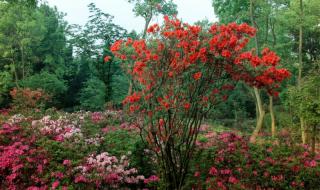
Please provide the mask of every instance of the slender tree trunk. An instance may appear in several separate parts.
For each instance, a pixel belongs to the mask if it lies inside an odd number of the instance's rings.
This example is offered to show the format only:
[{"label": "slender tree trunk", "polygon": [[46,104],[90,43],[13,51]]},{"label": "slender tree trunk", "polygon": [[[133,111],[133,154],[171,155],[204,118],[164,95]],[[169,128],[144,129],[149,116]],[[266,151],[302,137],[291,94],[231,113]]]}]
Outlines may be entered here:
[{"label": "slender tree trunk", "polygon": [[312,135],[312,151],[315,155],[316,140],[316,125],[313,126]]},{"label": "slender tree trunk", "polygon": [[250,138],[250,142],[253,143],[257,142],[256,141],[256,139],[263,125],[263,122],[265,114],[265,110],[264,110],[260,94],[260,92],[255,86],[254,88],[254,92],[256,99],[256,104],[258,108],[258,112],[256,126]]},{"label": "slender tree trunk", "polygon": [[[271,118],[271,133],[273,138],[277,137],[276,136],[276,121],[274,112],[273,103],[273,95],[269,95],[269,110]],[[272,43],[273,48],[275,47],[276,43],[275,27],[275,23],[270,20],[271,29],[273,38],[273,45]]]},{"label": "slender tree trunk", "polygon": [[15,83],[17,88],[19,89],[20,87],[18,83],[18,79],[19,81],[18,76],[18,75],[15,63],[13,63],[14,69]]},{"label": "slender tree trunk", "polygon": [[301,139],[303,144],[306,144],[307,135],[306,134],[305,121],[303,117],[300,117],[300,125],[301,135]]},{"label": "slender tree trunk", "polygon": [[26,78],[25,77],[25,64],[24,49],[22,44],[20,47],[21,58],[22,68],[22,79]]},{"label": "slender tree trunk", "polygon": [[15,57],[13,51],[14,53],[13,49],[11,49],[12,59],[12,63],[14,76],[15,80],[16,88],[20,89],[18,88],[20,88],[18,83],[19,77],[18,76],[17,65],[15,63]]},{"label": "slender tree trunk", "polygon": [[[265,117],[265,112],[261,98],[260,91],[255,86],[254,89],[255,100],[258,112],[256,120],[256,126],[250,138],[250,142],[253,143],[257,142],[256,141],[256,139],[263,125],[264,115]],[[250,0],[250,16],[252,25],[257,28],[257,26],[254,19],[254,13],[253,0]],[[258,39],[256,35],[254,38],[255,42],[256,52],[257,56],[259,54],[259,50]]]},{"label": "slender tree trunk", "polygon": [[300,0],[300,18],[299,35],[299,60],[298,77],[298,88],[301,88],[302,70],[303,68],[302,57],[302,53],[303,37],[303,29],[302,25],[303,19],[303,4],[302,0]]},{"label": "slender tree trunk", "polygon": [[[298,79],[297,83],[299,91],[301,91],[302,76],[303,64],[302,57],[303,33],[303,29],[302,25],[303,19],[303,2],[304,1],[300,0],[300,18],[299,35],[299,62],[298,75]],[[305,144],[306,142],[305,122],[303,117],[301,115],[300,118],[300,123],[301,133],[302,143]]]},{"label": "slender tree trunk", "polygon": [[[258,28],[258,27],[254,19],[254,9],[253,0],[250,0],[250,13],[251,23],[253,27]],[[259,48],[257,34],[254,38],[255,42],[256,51],[257,55],[259,52]]]},{"label": "slender tree trunk", "polygon": [[271,133],[273,138],[275,138],[276,134],[275,116],[273,108],[273,96],[271,95],[269,95],[269,108],[271,119]]},{"label": "slender tree trunk", "polygon": [[145,25],[142,38],[144,39],[146,36],[148,28],[152,18],[152,14],[151,16],[146,18],[145,20],[145,22],[146,20]]}]

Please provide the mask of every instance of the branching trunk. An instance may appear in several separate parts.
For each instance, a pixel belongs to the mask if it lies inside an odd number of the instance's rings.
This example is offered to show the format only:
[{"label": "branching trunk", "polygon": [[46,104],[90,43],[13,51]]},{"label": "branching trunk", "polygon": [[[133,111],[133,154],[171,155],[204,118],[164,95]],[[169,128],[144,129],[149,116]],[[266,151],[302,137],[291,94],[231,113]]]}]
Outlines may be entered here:
[{"label": "branching trunk", "polygon": [[260,94],[260,92],[255,86],[254,88],[254,93],[256,100],[256,104],[258,108],[258,112],[256,125],[255,129],[252,134],[250,138],[250,142],[253,143],[255,143],[259,133],[263,125],[263,122],[265,114],[265,110],[264,110]]},{"label": "branching trunk", "polygon": [[144,39],[146,36],[148,28],[152,18],[152,15],[148,17],[144,20],[146,21],[144,29],[142,38]]}]

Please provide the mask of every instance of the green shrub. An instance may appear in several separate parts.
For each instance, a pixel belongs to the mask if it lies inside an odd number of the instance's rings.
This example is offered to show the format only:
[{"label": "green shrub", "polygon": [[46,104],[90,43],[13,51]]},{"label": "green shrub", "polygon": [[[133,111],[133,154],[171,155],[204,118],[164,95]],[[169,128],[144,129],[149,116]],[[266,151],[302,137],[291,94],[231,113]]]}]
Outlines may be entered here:
[{"label": "green shrub", "polygon": [[20,82],[21,86],[24,88],[29,88],[33,90],[40,89],[44,90],[47,93],[52,97],[52,105],[47,105],[50,106],[58,106],[60,103],[60,99],[62,95],[66,92],[67,88],[67,87],[64,81],[58,78],[55,74],[51,74],[47,72],[43,72],[39,74],[36,74],[27,78]]},{"label": "green shrub", "polygon": [[83,90],[82,88],[79,95],[80,108],[83,109],[92,111],[99,110],[103,110],[105,102],[106,96],[106,87],[104,83],[100,80],[96,78],[92,78],[85,82]]}]

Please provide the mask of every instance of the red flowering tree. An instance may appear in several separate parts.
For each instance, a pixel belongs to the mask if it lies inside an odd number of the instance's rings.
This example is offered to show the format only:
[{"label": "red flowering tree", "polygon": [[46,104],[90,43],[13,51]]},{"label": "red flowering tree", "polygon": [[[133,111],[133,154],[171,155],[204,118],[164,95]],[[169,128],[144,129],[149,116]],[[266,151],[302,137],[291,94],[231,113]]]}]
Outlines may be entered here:
[{"label": "red flowering tree", "polygon": [[269,93],[274,94],[279,83],[289,75],[288,71],[276,68],[279,58],[272,52],[266,49],[261,58],[254,55],[251,51],[247,52],[243,50],[249,41],[255,34],[255,29],[246,24],[212,25],[209,30],[204,30],[199,26],[194,26],[181,22],[176,19],[171,20],[166,16],[164,26],[153,25],[148,29],[149,41],[143,39],[134,41],[130,39],[117,41],[110,49],[118,58],[123,60],[125,68],[137,84],[138,90],[126,98],[123,102],[127,106],[130,113],[145,120],[138,125],[143,136],[157,156],[158,162],[162,169],[161,176],[165,183],[167,189],[181,189],[187,172],[190,159],[194,150],[195,144],[201,123],[209,111],[217,104],[227,99],[226,91],[233,89],[232,83],[236,81],[243,81],[252,86],[267,89]]}]

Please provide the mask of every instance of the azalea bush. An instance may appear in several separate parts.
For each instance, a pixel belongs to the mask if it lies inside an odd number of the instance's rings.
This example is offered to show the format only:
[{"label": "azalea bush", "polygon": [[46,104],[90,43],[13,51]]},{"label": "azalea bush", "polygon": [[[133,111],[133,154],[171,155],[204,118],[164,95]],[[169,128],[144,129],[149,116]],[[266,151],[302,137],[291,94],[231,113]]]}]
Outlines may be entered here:
[{"label": "azalea bush", "polygon": [[36,184],[40,186],[44,186],[49,182],[41,177],[44,175],[44,170],[48,165],[50,163],[45,150],[35,145],[36,136],[26,133],[20,126],[7,124],[3,124],[0,128],[0,189],[8,189],[12,190],[19,189],[25,189],[32,186]]},{"label": "azalea bush", "polygon": [[202,151],[195,161],[194,173],[191,178],[195,179],[193,185],[194,189],[267,189],[271,188],[276,189],[317,189],[320,184],[318,179],[320,176],[320,155],[313,155],[308,147],[286,144],[279,145],[273,144],[265,144],[261,145],[253,144],[249,144],[248,139],[234,133],[225,132],[210,137],[211,146],[204,149]]},{"label": "azalea bush", "polygon": [[138,173],[137,169],[133,168],[129,168],[129,161],[127,157],[123,155],[118,161],[118,157],[113,156],[106,152],[102,153],[97,155],[91,155],[85,159],[85,163],[75,168],[79,174],[76,176],[75,181],[77,183],[82,183],[90,185],[97,188],[101,187],[108,188],[119,188],[124,185],[127,187],[130,187],[130,185],[138,184],[143,182],[145,178],[141,175],[137,175]]},{"label": "azalea bush", "polygon": [[[56,112],[55,115],[46,115],[38,120],[31,117],[25,117],[21,114],[11,116],[5,121],[9,122],[4,124],[0,127],[0,189],[27,189],[31,190],[40,189],[106,189],[133,188],[154,187],[155,180],[144,177],[139,170],[135,169],[135,166],[143,167],[137,163],[136,155],[138,150],[134,150],[135,142],[138,138],[137,133],[133,131],[129,124],[125,123],[119,126],[114,125],[115,131],[106,131],[105,128],[111,128],[104,125],[119,123],[119,112],[115,111],[107,111],[105,112],[84,112],[70,113]],[[123,139],[132,139],[132,141],[125,143],[118,143],[110,137],[114,134],[126,134]],[[97,130],[89,131],[84,129],[88,127],[97,127]],[[111,154],[105,151],[117,152],[117,155]],[[131,158],[136,161],[133,165],[131,162]],[[91,126],[93,122],[97,126]]]},{"label": "azalea bush", "polygon": [[11,106],[12,112],[21,113],[31,113],[35,111],[40,111],[45,108],[46,103],[50,101],[50,97],[47,93],[40,89],[34,90],[27,88],[22,89],[20,88],[13,88],[10,92],[10,94],[12,98],[12,104]]},{"label": "azalea bush", "polygon": [[233,82],[242,81],[251,86],[267,90],[272,95],[277,95],[277,89],[282,81],[291,74],[286,70],[278,68],[280,58],[273,52],[268,49],[264,49],[261,57],[255,55],[254,50],[245,52],[244,50],[249,41],[255,34],[256,30],[246,24],[213,25],[208,29],[203,29],[199,26],[194,26],[184,23],[177,19],[169,19],[166,15],[163,27],[152,25],[148,30],[149,34],[148,41],[144,39],[138,40],[127,39],[126,41],[120,40],[114,43],[111,49],[115,56],[122,60],[124,69],[130,74],[135,85],[135,91],[122,102],[128,108],[128,112],[137,118],[136,122],[144,139],[157,156],[158,163],[161,168],[161,176],[166,185],[165,189],[181,189],[188,171],[190,159],[194,150],[201,123],[207,114],[216,105],[228,99],[227,92],[234,89]]}]

